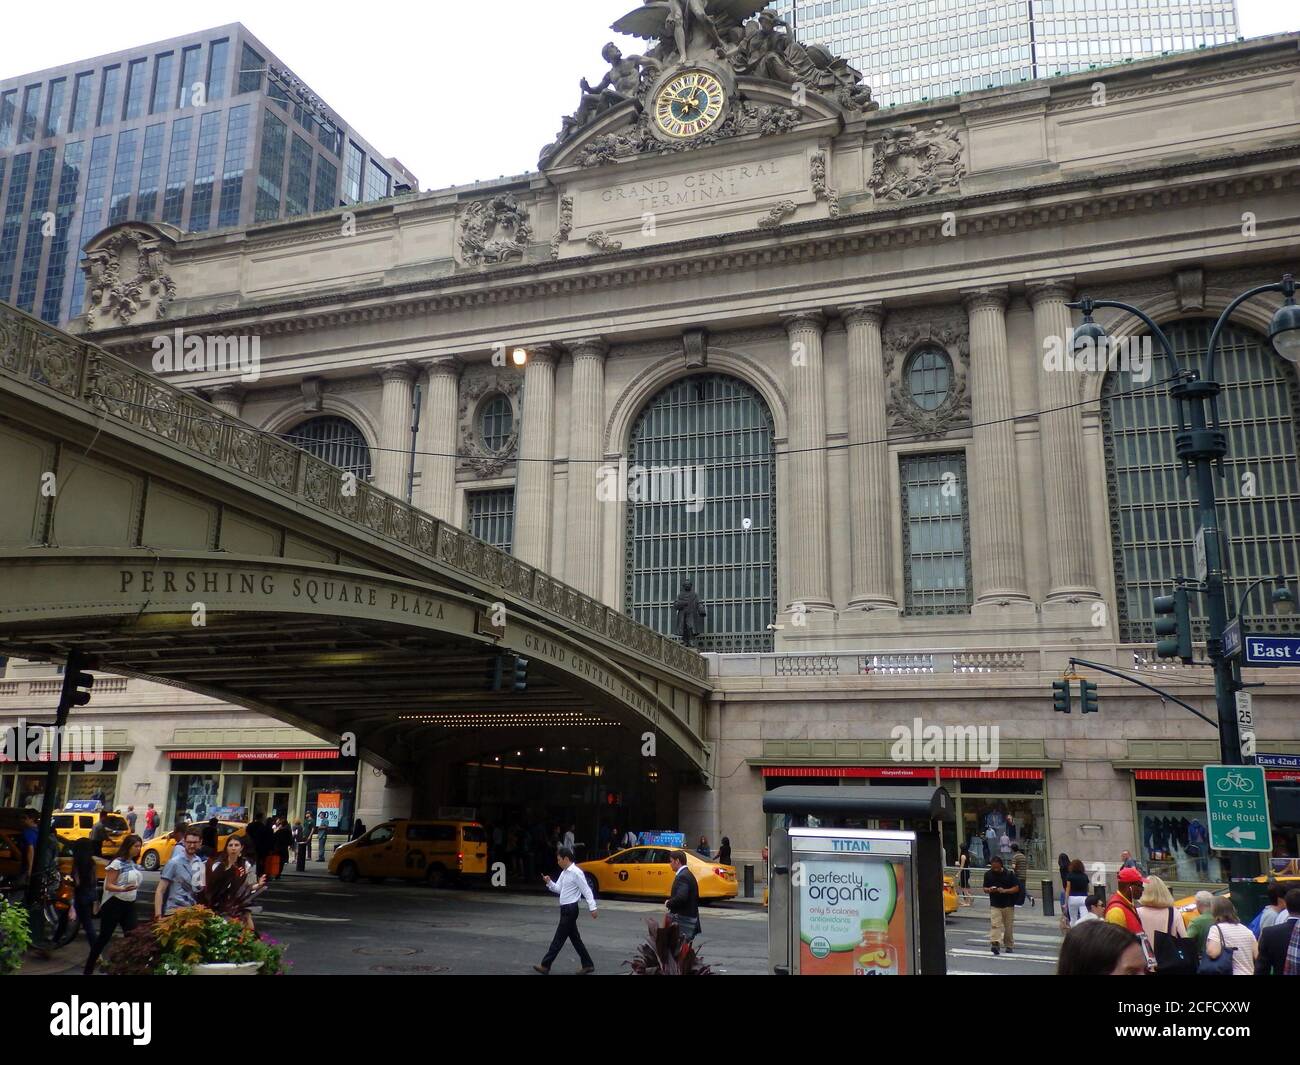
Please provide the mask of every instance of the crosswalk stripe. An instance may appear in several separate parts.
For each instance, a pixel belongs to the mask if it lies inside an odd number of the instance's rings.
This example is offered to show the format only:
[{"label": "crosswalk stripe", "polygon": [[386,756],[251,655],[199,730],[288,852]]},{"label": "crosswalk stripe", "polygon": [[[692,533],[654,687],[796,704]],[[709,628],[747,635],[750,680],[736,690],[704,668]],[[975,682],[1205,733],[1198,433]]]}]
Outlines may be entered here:
[{"label": "crosswalk stripe", "polygon": [[352,923],[350,918],[323,917],[314,915],[277,912],[263,912],[256,917],[259,922],[270,919],[275,920],[301,921],[321,923]]},{"label": "crosswalk stripe", "polygon": [[949,954],[956,956],[979,957],[986,957],[991,961],[996,958],[1012,961],[1022,960],[1055,964],[1058,959],[1052,956],[1015,953],[1009,956],[1005,955],[994,955],[988,951],[978,951],[955,948],[950,950]]}]

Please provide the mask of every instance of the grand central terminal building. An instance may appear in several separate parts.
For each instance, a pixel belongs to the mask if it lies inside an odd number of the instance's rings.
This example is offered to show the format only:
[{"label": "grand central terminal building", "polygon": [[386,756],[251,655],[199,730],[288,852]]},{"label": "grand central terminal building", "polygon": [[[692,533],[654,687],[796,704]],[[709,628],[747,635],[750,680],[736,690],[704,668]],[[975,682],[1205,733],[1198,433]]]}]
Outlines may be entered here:
[{"label": "grand central terminal building", "polygon": [[[453,705],[395,726],[397,741],[355,779],[355,812],[366,819],[468,808],[488,824],[571,821],[592,848],[613,828],[670,828],[731,843],[737,864],[757,859],[767,837],[760,796],[775,784],[943,783],[958,803],[946,850],[969,844],[976,866],[1018,841],[1036,869],[1054,869],[1057,853],[1110,862],[1130,848],[1173,881],[1214,876],[1195,843],[1205,817],[1200,766],[1219,760],[1216,730],[1174,704],[1100,672],[1100,713],[1053,714],[1050,687],[1073,655],[1132,673],[1215,716],[1211,671],[1155,659],[1152,600],[1194,569],[1192,489],[1175,459],[1166,365],[1137,318],[1104,309],[1096,318],[1137,357],[1110,366],[1059,358],[1080,316],[1068,305],[1082,296],[1136,303],[1166,331],[1184,364],[1199,367],[1214,320],[1237,294],[1295,271],[1300,240],[1300,35],[1276,36],[883,110],[844,62],[793,40],[776,20],[732,3],[710,26],[660,27],[629,16],[615,27],[648,38],[645,56],[605,50],[610,75],[583,98],[533,173],[202,234],[131,221],[101,232],[86,248],[88,306],[72,328],[86,341],[190,394],[215,423],[238,421],[295,445],[672,641],[679,637],[676,600],[689,579],[702,604],[700,760],[655,745],[645,722],[600,710],[516,711],[511,690],[484,677],[470,728]],[[1300,572],[1300,385],[1267,339],[1275,296],[1244,303],[1225,334],[1220,365],[1229,451],[1219,488],[1234,605],[1256,578]],[[337,729],[296,732],[238,706],[133,679],[87,708],[123,734],[116,803],[167,802],[167,760],[183,749],[218,756],[242,745],[331,758]],[[1250,671],[1259,750],[1300,757],[1300,685],[1287,669]],[[253,522],[205,526],[198,543],[147,544],[348,564],[307,535],[276,538]],[[1253,631],[1295,632],[1258,590],[1245,603]],[[295,808],[314,796],[312,757],[284,761]],[[921,743],[934,726],[979,738],[982,752]],[[328,680],[302,672],[300,707],[328,694]],[[31,680],[0,691],[0,715],[14,716]],[[1300,771],[1269,771],[1282,810]],[[1274,845],[1296,855],[1295,824],[1278,826]],[[245,358],[232,369],[212,362],[213,352]],[[184,337],[205,338],[187,364]]]}]

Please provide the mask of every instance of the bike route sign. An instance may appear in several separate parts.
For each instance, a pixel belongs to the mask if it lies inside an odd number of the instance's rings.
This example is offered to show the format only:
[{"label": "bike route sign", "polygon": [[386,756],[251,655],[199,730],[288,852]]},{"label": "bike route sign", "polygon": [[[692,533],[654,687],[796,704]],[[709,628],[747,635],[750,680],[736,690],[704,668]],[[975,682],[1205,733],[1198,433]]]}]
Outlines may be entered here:
[{"label": "bike route sign", "polygon": [[1259,766],[1233,766],[1211,765],[1204,767],[1204,781],[1211,848],[1217,850],[1271,852],[1271,833],[1264,768]]}]

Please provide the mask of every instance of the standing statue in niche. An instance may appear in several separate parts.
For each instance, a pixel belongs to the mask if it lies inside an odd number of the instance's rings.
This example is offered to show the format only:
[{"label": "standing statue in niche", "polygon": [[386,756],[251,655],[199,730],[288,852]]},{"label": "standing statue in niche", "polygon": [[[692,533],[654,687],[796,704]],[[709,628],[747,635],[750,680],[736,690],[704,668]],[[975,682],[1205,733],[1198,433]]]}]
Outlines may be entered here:
[{"label": "standing statue in niche", "polygon": [[694,591],[691,580],[684,580],[679,594],[674,603],[677,621],[677,627],[683,646],[692,647],[694,638],[701,632],[703,618],[707,615],[707,611]]}]

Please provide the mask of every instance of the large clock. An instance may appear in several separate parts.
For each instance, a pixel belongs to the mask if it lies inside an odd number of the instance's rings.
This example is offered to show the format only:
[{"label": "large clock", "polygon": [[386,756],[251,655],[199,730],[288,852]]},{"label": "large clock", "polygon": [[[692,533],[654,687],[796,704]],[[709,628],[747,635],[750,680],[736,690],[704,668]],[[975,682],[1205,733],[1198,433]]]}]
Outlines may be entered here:
[{"label": "large clock", "polygon": [[682,140],[693,138],[711,129],[721,121],[727,105],[726,91],[721,81],[709,71],[694,69],[677,74],[661,86],[654,99],[654,122],[661,133],[670,138]]}]

